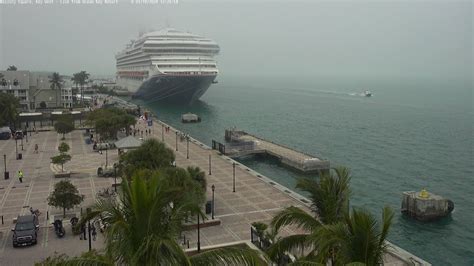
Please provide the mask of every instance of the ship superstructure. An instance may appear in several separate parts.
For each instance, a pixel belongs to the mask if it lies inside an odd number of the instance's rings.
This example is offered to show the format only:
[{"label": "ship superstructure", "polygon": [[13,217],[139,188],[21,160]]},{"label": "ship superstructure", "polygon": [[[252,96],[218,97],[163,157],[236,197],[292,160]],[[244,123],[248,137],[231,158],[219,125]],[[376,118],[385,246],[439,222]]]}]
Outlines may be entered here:
[{"label": "ship superstructure", "polygon": [[191,103],[200,98],[214,81],[218,73],[217,63],[213,57],[218,54],[220,49],[215,41],[189,33],[168,28],[161,30],[142,34],[139,38],[130,42],[125,49],[116,55],[117,65],[117,84],[131,92],[133,96],[142,98],[147,101],[162,101],[178,103]]}]

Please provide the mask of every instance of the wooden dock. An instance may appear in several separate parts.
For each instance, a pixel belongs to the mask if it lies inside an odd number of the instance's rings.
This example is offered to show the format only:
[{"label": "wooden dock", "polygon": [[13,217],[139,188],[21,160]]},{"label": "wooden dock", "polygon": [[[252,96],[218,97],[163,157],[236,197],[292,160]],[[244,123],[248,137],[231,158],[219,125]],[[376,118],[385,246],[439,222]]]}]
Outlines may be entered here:
[{"label": "wooden dock", "polygon": [[239,157],[247,155],[260,154],[265,154],[279,159],[282,164],[305,173],[309,173],[321,171],[329,170],[330,166],[330,162],[327,160],[321,159],[311,155],[298,151],[286,146],[269,141],[240,130],[231,129],[225,131],[225,138],[227,142],[223,151],[224,154],[233,157]]}]

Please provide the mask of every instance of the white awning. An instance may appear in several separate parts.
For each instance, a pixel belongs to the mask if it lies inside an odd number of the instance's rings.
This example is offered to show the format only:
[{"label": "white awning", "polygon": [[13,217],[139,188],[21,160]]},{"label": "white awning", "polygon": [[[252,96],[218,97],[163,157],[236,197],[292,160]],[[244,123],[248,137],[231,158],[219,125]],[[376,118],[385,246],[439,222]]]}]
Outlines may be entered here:
[{"label": "white awning", "polygon": [[138,148],[143,143],[139,140],[138,140],[132,136],[128,136],[126,137],[121,139],[116,142],[115,141],[115,146],[119,149],[129,149]]},{"label": "white awning", "polygon": [[20,113],[19,116],[22,117],[38,116],[40,116],[43,114],[41,113]]}]

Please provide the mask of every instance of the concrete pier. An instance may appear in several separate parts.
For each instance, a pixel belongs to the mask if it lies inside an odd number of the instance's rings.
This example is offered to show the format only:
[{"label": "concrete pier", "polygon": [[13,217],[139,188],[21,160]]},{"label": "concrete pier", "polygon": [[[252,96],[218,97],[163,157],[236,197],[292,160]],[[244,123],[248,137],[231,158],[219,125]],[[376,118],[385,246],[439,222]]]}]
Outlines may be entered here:
[{"label": "concrete pier", "polygon": [[409,191],[403,193],[401,212],[421,221],[430,221],[438,219],[446,216],[450,214],[454,208],[454,203],[450,200],[444,198],[438,195],[430,193],[423,189],[421,192]]},{"label": "concrete pier", "polygon": [[225,138],[229,145],[226,145],[225,154],[232,157],[237,157],[255,154],[265,154],[279,159],[281,163],[289,167],[305,173],[309,173],[327,170],[330,168],[330,162],[293,149],[280,144],[275,143],[253,135],[241,130],[230,129],[225,131]]}]

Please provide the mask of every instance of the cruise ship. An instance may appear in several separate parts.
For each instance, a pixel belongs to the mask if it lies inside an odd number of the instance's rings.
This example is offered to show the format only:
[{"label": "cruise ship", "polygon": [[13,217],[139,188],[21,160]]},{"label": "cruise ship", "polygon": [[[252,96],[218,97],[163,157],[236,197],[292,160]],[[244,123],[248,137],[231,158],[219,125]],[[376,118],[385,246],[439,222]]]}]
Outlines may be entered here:
[{"label": "cruise ship", "polygon": [[200,98],[207,90],[212,83],[216,83],[216,77],[218,73],[217,63],[214,58],[218,53],[220,49],[217,43],[207,38],[170,28],[146,33],[129,43],[124,50],[116,54],[116,62],[117,70],[116,77],[118,86],[129,91],[133,97],[141,98],[147,102],[162,102],[182,104],[191,104]]}]

